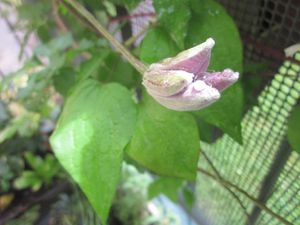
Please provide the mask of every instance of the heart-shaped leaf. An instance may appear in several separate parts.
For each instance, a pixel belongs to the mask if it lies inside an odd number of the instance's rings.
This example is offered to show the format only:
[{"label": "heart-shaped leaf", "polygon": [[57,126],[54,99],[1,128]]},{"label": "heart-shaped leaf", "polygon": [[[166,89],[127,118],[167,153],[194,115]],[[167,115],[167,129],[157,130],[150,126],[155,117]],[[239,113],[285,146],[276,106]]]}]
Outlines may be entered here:
[{"label": "heart-shaped leaf", "polygon": [[57,157],[61,163],[79,185],[99,215],[104,224],[106,221],[112,201],[119,179],[124,147],[129,141],[132,135],[134,129],[136,118],[136,109],[131,97],[130,92],[122,86],[114,83],[103,85],[96,81],[90,80],[85,80],[73,89],[66,103],[56,129],[51,137],[51,144]]},{"label": "heart-shaped leaf", "polygon": [[160,105],[149,96],[145,94],[144,101],[139,105],[139,109],[136,129],[130,143],[126,149],[130,157],[138,162],[145,167],[157,173],[162,175],[181,178],[189,180],[194,180],[196,176],[197,165],[199,154],[199,136],[196,122],[192,115],[188,113],[172,111],[167,109]]}]

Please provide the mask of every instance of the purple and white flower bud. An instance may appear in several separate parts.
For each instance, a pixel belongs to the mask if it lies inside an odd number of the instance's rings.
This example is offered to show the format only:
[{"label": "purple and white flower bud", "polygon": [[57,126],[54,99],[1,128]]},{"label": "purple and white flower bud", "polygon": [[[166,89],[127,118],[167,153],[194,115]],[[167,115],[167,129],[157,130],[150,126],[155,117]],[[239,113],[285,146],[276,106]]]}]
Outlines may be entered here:
[{"label": "purple and white flower bud", "polygon": [[220,98],[220,93],[228,87],[237,81],[240,73],[227,69],[221,72],[214,72],[212,73],[206,72],[210,61],[211,51],[215,43],[213,39],[209,38],[203,43],[180,53],[175,57],[165,59],[158,63],[151,64],[149,68],[145,73],[143,79],[143,84],[151,96],[162,105],[170,109],[181,111],[199,110],[200,109],[208,106]]}]

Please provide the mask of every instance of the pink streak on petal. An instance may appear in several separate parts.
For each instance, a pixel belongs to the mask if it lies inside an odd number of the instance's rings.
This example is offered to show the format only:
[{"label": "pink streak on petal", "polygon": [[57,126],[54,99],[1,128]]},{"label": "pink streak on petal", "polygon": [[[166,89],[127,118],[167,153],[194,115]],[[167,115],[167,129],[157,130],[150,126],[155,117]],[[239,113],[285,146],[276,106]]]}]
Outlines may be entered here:
[{"label": "pink streak on petal", "polygon": [[194,56],[178,63],[174,65],[173,65],[168,69],[177,70],[181,70],[194,74],[198,79],[207,69],[210,61],[210,57],[211,53],[210,49],[206,49],[202,52],[201,52]]},{"label": "pink streak on petal", "polygon": [[219,90],[220,91],[222,91],[237,81],[239,77],[239,73],[237,72],[235,72],[229,69],[225,69],[223,72],[205,73],[205,76],[203,77],[203,81],[207,84]]}]

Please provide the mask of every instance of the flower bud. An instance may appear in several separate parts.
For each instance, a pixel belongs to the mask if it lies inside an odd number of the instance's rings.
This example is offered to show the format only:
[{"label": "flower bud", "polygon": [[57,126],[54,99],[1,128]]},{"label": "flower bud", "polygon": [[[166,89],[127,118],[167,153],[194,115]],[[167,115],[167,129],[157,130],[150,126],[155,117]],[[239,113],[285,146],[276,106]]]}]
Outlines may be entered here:
[{"label": "flower bud", "polygon": [[212,73],[206,72],[210,61],[211,51],[215,43],[213,39],[209,38],[203,43],[180,53],[175,57],[165,59],[158,63],[151,64],[149,68],[145,73],[143,79],[143,84],[151,96],[162,105],[170,109],[181,111],[199,110],[200,109],[208,106],[220,98],[220,93],[238,80],[239,73],[226,68],[223,72],[214,72]]}]

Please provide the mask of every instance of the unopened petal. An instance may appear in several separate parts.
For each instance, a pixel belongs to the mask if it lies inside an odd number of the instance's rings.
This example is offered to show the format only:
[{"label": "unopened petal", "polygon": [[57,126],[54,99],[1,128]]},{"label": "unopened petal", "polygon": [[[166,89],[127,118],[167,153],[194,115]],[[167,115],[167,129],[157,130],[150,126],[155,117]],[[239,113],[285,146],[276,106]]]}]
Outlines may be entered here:
[{"label": "unopened petal", "polygon": [[177,56],[173,58],[171,64],[168,69],[177,70],[183,70],[190,73],[193,73],[195,76],[200,77],[205,73],[209,65],[210,61],[212,47],[213,47],[215,43],[212,38],[208,38],[207,41],[201,44],[190,49],[186,50],[182,52]]},{"label": "unopened petal", "polygon": [[165,96],[169,96],[174,95],[180,92],[188,86],[193,80],[193,74],[188,73],[184,71],[162,71],[150,70],[144,74],[143,80],[143,84],[151,95]]},{"label": "unopened petal", "polygon": [[208,73],[207,70],[210,60],[211,55],[211,51],[215,43],[213,39],[209,38],[205,42],[190,49],[184,51],[174,57],[166,59],[157,63],[151,64],[145,74],[144,73],[143,83],[149,94],[155,98],[160,104],[170,109],[181,111],[187,111],[198,110],[208,106],[220,98],[220,93],[225,89],[237,81],[240,74],[229,69],[227,69],[221,72]]},{"label": "unopened petal", "polygon": [[206,41],[200,44],[189,49],[183,51],[174,57],[170,58],[167,59],[162,61],[164,65],[166,63],[174,65],[183,61],[187,59],[195,56],[199,54],[199,53],[211,51],[215,44],[215,42],[212,38],[208,38]]},{"label": "unopened petal", "polygon": [[213,39],[209,37],[205,42],[194,47],[186,50],[180,53],[176,56],[171,58],[168,58],[154,65],[154,67],[159,68],[166,70],[182,70],[193,74],[196,76],[201,76],[207,70],[210,60],[211,55],[211,51],[215,43]]},{"label": "unopened petal", "polygon": [[239,73],[237,72],[235,72],[229,69],[226,69],[222,72],[206,73],[204,77],[203,76],[203,81],[207,84],[217,89],[221,92],[222,91],[237,81],[239,77]]},{"label": "unopened petal", "polygon": [[207,85],[202,81],[199,80],[189,85],[187,89],[181,93],[178,94],[170,97],[164,97],[152,95],[159,103],[167,108],[178,111],[192,111],[201,109],[211,104],[220,98],[220,94],[218,90]]}]

